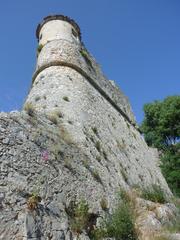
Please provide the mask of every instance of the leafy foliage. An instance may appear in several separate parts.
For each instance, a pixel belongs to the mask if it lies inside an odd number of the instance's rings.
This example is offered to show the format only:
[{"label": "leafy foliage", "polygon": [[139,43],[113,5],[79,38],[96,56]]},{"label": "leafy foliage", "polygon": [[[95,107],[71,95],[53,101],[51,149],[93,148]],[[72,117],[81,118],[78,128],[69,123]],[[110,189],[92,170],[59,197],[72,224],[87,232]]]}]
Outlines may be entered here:
[{"label": "leafy foliage", "polygon": [[37,48],[37,55],[40,53],[43,47],[42,43],[41,45],[40,43]]},{"label": "leafy foliage", "polygon": [[89,209],[88,205],[85,200],[81,200],[79,203],[74,206],[73,213],[73,217],[71,221],[71,227],[72,231],[77,232],[75,233],[79,234],[84,230],[82,229],[87,229],[89,219],[89,215],[88,211]]},{"label": "leafy foliage", "polygon": [[144,134],[145,139],[148,144],[148,145],[163,149],[172,144],[175,144],[180,138],[180,96],[172,96],[165,98],[163,102],[157,101],[149,104],[145,104],[144,107],[145,118],[141,126],[141,129]]},{"label": "leafy foliage", "polygon": [[174,193],[175,194],[178,196],[180,196],[180,143],[175,144],[177,145],[173,145],[168,148],[161,158],[161,162],[162,162],[161,166],[162,172],[166,179],[169,184],[169,185]]},{"label": "leafy foliage", "polygon": [[88,51],[84,48],[80,50],[80,52],[82,56],[87,64],[88,65],[92,68],[93,68],[92,63],[90,59]]},{"label": "leafy foliage", "polygon": [[145,189],[142,191],[142,197],[145,199],[155,202],[162,203],[166,203],[167,201],[166,197],[163,191],[160,187],[161,186],[155,185],[154,184],[151,188]]},{"label": "leafy foliage", "polygon": [[134,220],[132,216],[132,212],[131,212],[129,204],[127,202],[123,202],[116,210],[108,221],[107,226],[107,234],[108,236],[113,238],[113,237],[117,240],[134,240],[136,239],[134,231]]},{"label": "leafy foliage", "polygon": [[87,234],[90,235],[94,228],[94,225],[96,225],[96,221],[98,216],[97,214],[91,213],[89,212],[89,208],[88,203],[84,200],[80,200],[78,203],[72,202],[70,208],[66,210],[71,218],[70,220],[71,230],[77,234],[78,235],[82,233],[84,231],[86,231]]},{"label": "leafy foliage", "polygon": [[101,228],[98,228],[93,231],[92,234],[91,238],[95,240],[98,240],[106,238],[112,238],[118,240],[136,240],[137,238],[135,231],[134,225],[135,221],[134,213],[129,198],[128,198],[126,193],[122,191],[120,194],[120,199],[117,207],[112,214],[108,216],[104,223],[103,223]]},{"label": "leafy foliage", "polygon": [[152,103],[144,105],[145,118],[141,126],[141,130],[143,133],[146,141],[149,146],[157,147],[161,153],[161,159],[162,163],[161,165],[162,171],[167,181],[173,192],[180,196],[180,152],[180,96],[170,96],[161,101],[156,101]]}]

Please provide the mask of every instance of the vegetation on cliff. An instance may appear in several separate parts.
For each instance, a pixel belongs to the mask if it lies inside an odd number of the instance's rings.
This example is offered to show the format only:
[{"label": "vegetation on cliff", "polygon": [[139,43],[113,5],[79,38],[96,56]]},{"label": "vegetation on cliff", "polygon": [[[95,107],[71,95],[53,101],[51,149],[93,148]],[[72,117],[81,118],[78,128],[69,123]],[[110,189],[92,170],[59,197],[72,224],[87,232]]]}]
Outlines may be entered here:
[{"label": "vegetation on cliff", "polygon": [[149,146],[157,147],[161,154],[161,168],[164,175],[169,185],[174,193],[180,196],[180,136],[180,96],[171,96],[166,98],[162,101],[156,101],[149,104],[145,104],[144,109],[145,117],[143,123],[142,121],[141,130],[144,135],[146,141]]}]

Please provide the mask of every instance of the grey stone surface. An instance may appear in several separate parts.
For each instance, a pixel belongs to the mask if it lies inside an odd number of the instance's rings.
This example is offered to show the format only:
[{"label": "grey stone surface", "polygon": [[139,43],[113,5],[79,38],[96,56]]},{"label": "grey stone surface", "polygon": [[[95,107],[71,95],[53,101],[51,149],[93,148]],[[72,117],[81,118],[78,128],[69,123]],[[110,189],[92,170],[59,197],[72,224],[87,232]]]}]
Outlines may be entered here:
[{"label": "grey stone surface", "polygon": [[[122,149],[117,150],[116,144],[112,143],[109,134],[109,141],[104,134],[102,138],[99,126],[97,136],[89,126],[84,134],[85,145],[76,140],[73,128],[66,128],[64,123],[67,119],[60,119],[57,124],[53,124],[45,115],[37,112],[33,118],[24,112],[18,113],[0,114],[0,127],[5,130],[0,132],[0,148],[2,152],[0,159],[1,174],[0,175],[0,198],[1,202],[0,231],[0,239],[18,239],[46,239],[50,236],[54,239],[76,239],[69,230],[69,217],[65,210],[72,200],[77,199],[86,199],[89,205],[91,212],[100,214],[100,217],[104,215],[100,205],[100,200],[103,198],[107,199],[110,213],[115,205],[117,191],[122,187],[128,190],[135,183],[141,186],[147,186],[158,181],[167,193],[170,194],[169,190],[156,164],[152,160],[144,141],[140,136],[135,140],[127,141],[126,144],[140,144],[137,148],[133,149],[133,155],[139,156],[139,160],[135,162],[136,170],[134,170],[133,162],[130,158],[131,149],[126,155]],[[34,192],[42,198],[38,203],[38,208],[32,212],[28,210],[27,203],[29,198]],[[87,136],[101,140],[101,150],[99,153],[92,141],[86,138]],[[162,213],[171,211],[174,207],[166,205],[163,209],[159,210],[159,219],[166,218]],[[143,165],[143,172],[153,172],[149,175],[144,173],[143,181],[138,179]],[[133,130],[124,124],[126,134],[129,140],[128,133]],[[98,171],[100,178],[95,178],[93,174],[93,170]],[[121,173],[128,169],[127,180]],[[103,149],[108,146],[107,156],[103,154]],[[5,138],[9,138],[9,144],[3,143]],[[146,162],[146,158],[151,159],[151,164]],[[95,157],[96,156],[101,156],[101,161]],[[84,236],[80,237],[83,239],[89,239]],[[23,140],[19,145],[19,139]],[[148,220],[151,222],[151,215]],[[76,131],[80,129],[75,127]],[[79,136],[83,133],[79,132]],[[156,220],[152,215],[152,219]]]},{"label": "grey stone surface", "polygon": [[[86,73],[89,77],[93,79],[96,83],[112,100],[115,104],[119,106],[125,114],[129,117],[131,121],[135,123],[134,116],[131,109],[128,99],[117,86],[107,79],[103,74],[99,66],[96,62],[94,58],[84,49],[81,45],[73,43],[62,39],[57,40],[53,40],[45,44],[38,57],[37,68],[36,70],[38,70],[44,66],[54,63],[63,62],[67,64],[71,64],[79,68]],[[82,54],[82,51],[85,51],[91,63],[91,67],[85,60]]]}]

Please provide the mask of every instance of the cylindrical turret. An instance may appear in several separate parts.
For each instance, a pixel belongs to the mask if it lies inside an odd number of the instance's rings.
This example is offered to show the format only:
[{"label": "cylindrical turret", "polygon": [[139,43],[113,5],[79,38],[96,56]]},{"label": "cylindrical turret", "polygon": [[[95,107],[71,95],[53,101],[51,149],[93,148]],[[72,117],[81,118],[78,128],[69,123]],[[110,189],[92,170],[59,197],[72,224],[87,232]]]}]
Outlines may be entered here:
[{"label": "cylindrical turret", "polygon": [[39,42],[39,44],[42,44],[43,45],[53,40],[57,40],[62,39],[73,42],[79,42],[81,39],[81,35],[79,26],[75,23],[76,22],[68,17],[61,15],[55,15],[53,16],[49,16],[45,18],[44,19],[41,24],[38,25],[36,32],[36,36]]},{"label": "cylindrical turret", "polygon": [[81,36],[80,29],[76,22],[68,17],[61,15],[56,15],[52,16],[49,16],[43,19],[43,20],[38,26],[36,32],[36,36],[38,40],[37,57],[37,61],[36,70],[33,77],[32,86],[28,96],[26,102],[31,103],[35,107],[37,111],[52,112],[60,107],[62,111],[61,105],[64,103],[63,97],[65,99],[69,99],[71,94],[73,97],[73,91],[70,90],[72,86],[68,86],[69,82],[67,76],[74,75],[74,71],[75,71],[71,65],[75,67],[79,65],[79,61],[83,60],[81,55],[79,51],[81,48]]}]

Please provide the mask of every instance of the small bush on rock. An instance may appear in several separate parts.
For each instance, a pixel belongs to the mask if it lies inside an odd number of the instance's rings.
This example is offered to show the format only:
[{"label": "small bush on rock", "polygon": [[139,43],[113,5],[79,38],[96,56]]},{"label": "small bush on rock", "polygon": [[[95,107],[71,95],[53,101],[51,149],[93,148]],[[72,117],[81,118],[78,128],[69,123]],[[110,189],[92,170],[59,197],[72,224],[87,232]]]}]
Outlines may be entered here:
[{"label": "small bush on rock", "polygon": [[126,171],[122,168],[121,167],[120,171],[123,178],[126,183],[128,182],[128,177]]},{"label": "small bush on rock", "polygon": [[34,194],[32,196],[28,198],[27,203],[27,208],[31,211],[35,210],[37,208],[38,204],[39,203],[41,199],[38,195]]},{"label": "small bush on rock", "polygon": [[53,123],[56,125],[58,124],[58,119],[56,113],[52,113],[48,115],[48,119]]},{"label": "small bush on rock", "polygon": [[81,49],[80,52],[82,56],[87,64],[88,65],[92,68],[93,68],[92,62],[91,61],[89,57],[89,55],[86,49]]},{"label": "small bush on rock", "polygon": [[97,136],[98,132],[98,131],[96,127],[92,127],[92,130]]},{"label": "small bush on rock", "polygon": [[99,141],[97,141],[95,145],[96,149],[100,152],[101,150],[101,146]]},{"label": "small bush on rock", "polygon": [[108,208],[108,203],[106,199],[104,198],[102,198],[100,202],[101,207],[105,212]]},{"label": "small bush on rock", "polygon": [[63,100],[69,102],[69,99],[66,95],[65,97],[64,95]]},{"label": "small bush on rock", "polygon": [[125,193],[123,192],[120,193],[121,199],[116,209],[113,213],[111,217],[107,220],[106,224],[107,232],[108,237],[113,237],[118,240],[136,240],[137,238],[136,236],[134,227],[135,219],[132,207]]},{"label": "small bush on rock", "polygon": [[35,113],[35,107],[30,103],[26,103],[24,106],[24,110],[26,111],[29,116],[33,117]]},{"label": "small bush on rock", "polygon": [[95,240],[102,240],[107,236],[107,232],[105,228],[95,228],[90,234],[90,239]]},{"label": "small bush on rock", "polygon": [[36,96],[35,99],[36,102],[40,100],[40,96]]},{"label": "small bush on rock", "polygon": [[148,200],[155,202],[162,203],[166,203],[167,201],[166,197],[163,191],[160,186],[156,185],[152,185],[152,186],[148,188],[143,190],[142,193],[141,197]]},{"label": "small bush on rock", "polygon": [[74,172],[74,170],[70,161],[70,159],[65,159],[64,162],[64,166],[72,172]]},{"label": "small bush on rock", "polygon": [[40,43],[37,48],[37,54],[38,56],[41,51],[43,47],[42,43],[41,45]]},{"label": "small bush on rock", "polygon": [[89,217],[89,212],[88,214],[89,207],[86,201],[85,200],[81,200],[80,202],[75,205],[72,213],[72,218],[70,222],[71,228],[72,231],[78,233],[76,234],[81,234],[83,230],[86,230],[88,225]]},{"label": "small bush on rock", "polygon": [[100,177],[99,173],[96,169],[92,169],[94,170],[91,170],[91,173],[95,180],[100,183],[102,184],[102,181]]},{"label": "small bush on rock", "polygon": [[83,159],[83,163],[82,161],[84,167],[87,169],[89,169],[90,166],[88,160],[86,158],[84,161]]},{"label": "small bush on rock", "polygon": [[97,240],[101,240],[105,238],[112,238],[118,240],[136,240],[138,239],[135,232],[135,218],[131,203],[127,195],[123,190],[120,194],[121,199],[120,199],[116,209],[115,208],[111,216],[110,214],[102,225],[102,227],[95,229],[92,233],[92,238],[90,239]]},{"label": "small bush on rock", "polygon": [[59,130],[60,131],[60,135],[61,137],[66,143],[71,144],[73,143],[73,138],[66,128],[63,126],[61,126]]}]

